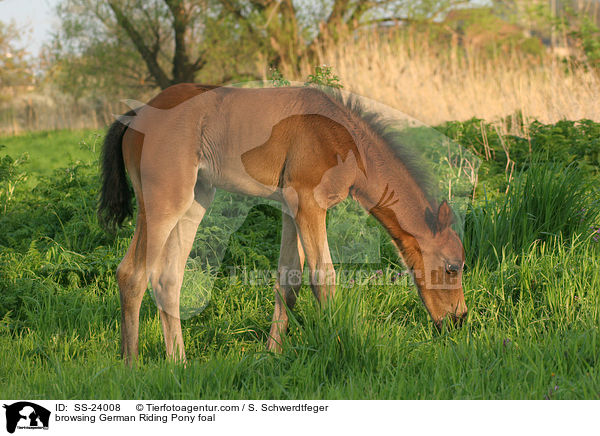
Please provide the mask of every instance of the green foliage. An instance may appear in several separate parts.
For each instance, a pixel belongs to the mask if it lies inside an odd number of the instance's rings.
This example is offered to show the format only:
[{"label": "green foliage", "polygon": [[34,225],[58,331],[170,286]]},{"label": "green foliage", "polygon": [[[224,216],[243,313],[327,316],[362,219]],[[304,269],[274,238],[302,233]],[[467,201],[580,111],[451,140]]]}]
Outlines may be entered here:
[{"label": "green foliage", "polygon": [[470,265],[479,262],[489,265],[497,265],[505,255],[519,255],[529,250],[532,244],[556,238],[570,239],[581,233],[585,239],[590,236],[589,228],[598,223],[598,195],[596,182],[600,169],[600,125],[589,120],[563,121],[550,125],[543,124],[536,121],[524,126],[522,118],[518,115],[504,120],[506,130],[527,131],[527,137],[515,135],[502,135],[496,126],[478,119],[448,123],[436,128],[479,156],[482,162],[479,172],[479,182],[475,194],[476,200],[466,215],[465,232],[465,251]]},{"label": "green foliage", "polygon": [[[22,166],[27,161],[28,155],[24,153],[20,158],[14,159],[8,155],[0,156],[0,210],[2,210],[6,213],[7,208],[14,195],[16,187],[27,180],[27,175],[22,170]],[[0,152],[6,146],[0,145]]]},{"label": "green foliage", "polygon": [[553,162],[563,166],[574,165],[590,176],[600,175],[600,125],[590,120],[569,121],[564,120],[554,124],[543,124],[536,121],[524,126],[521,115],[505,119],[506,130],[526,131],[528,135],[502,135],[496,125],[474,118],[464,122],[449,122],[435,128],[443,134],[456,141],[481,158],[482,162],[479,174],[480,182],[475,196],[495,197],[499,193],[505,193],[509,181],[510,175],[530,167],[532,163]]},{"label": "green foliage", "polygon": [[[322,87],[341,89],[343,87],[338,76],[333,73],[333,68],[329,66],[324,65],[315,67],[315,74],[309,74],[305,83],[305,86],[324,86]],[[284,78],[282,73],[277,68],[273,67],[269,69],[269,79],[275,87],[283,87],[290,86],[290,82]]]},{"label": "green foliage", "polygon": [[286,79],[285,79],[280,71],[276,68],[270,68],[270,75],[269,80],[271,80],[274,87],[283,87],[290,86],[290,82]]},{"label": "green foliage", "polygon": [[56,11],[60,24],[46,53],[49,64],[48,78],[64,92],[79,97],[129,96],[155,92],[157,87],[162,89],[177,83],[201,81],[207,83],[224,83],[256,78],[255,67],[257,53],[265,53],[265,40],[248,31],[256,24],[253,16],[242,17],[215,2],[203,2],[171,3],[160,0],[117,0],[113,1],[77,0],[62,0],[57,2]]},{"label": "green foliage", "polygon": [[577,25],[569,32],[569,36],[574,39],[576,43],[583,52],[589,65],[600,70],[600,28],[595,20],[588,14],[579,12],[575,14],[577,20]]},{"label": "green foliage", "polygon": [[325,65],[315,67],[315,73],[308,76],[305,86],[315,85],[318,86],[323,86],[331,88],[336,88],[340,89],[344,87],[343,86],[340,81],[339,77],[333,73],[332,67]]}]

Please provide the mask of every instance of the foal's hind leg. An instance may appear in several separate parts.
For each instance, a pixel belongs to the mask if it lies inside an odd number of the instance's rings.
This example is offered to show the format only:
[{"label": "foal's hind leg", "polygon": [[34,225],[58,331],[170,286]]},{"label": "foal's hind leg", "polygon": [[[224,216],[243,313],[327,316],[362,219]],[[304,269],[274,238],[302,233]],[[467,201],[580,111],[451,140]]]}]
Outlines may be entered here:
[{"label": "foal's hind leg", "polygon": [[180,321],[180,292],[183,280],[185,265],[191,249],[198,226],[211,202],[214,194],[214,188],[196,188],[196,199],[171,231],[164,245],[160,256],[151,276],[151,282],[160,316],[166,348],[167,357],[185,360],[185,354]]},{"label": "foal's hind leg", "polygon": [[[140,307],[148,282],[148,276],[146,270],[146,238],[147,232],[145,219],[143,211],[139,211],[134,235],[127,252],[117,270],[117,280],[120,292],[121,308],[121,353],[127,363],[131,364],[138,354],[139,317]],[[144,209],[142,204],[139,209]]]},{"label": "foal's hind leg", "polygon": [[279,261],[277,282],[274,289],[275,293],[275,306],[272,324],[268,341],[267,346],[270,351],[281,352],[281,336],[287,331],[288,323],[288,316],[286,307],[292,309],[295,305],[297,293],[302,283],[302,271],[304,263],[304,253],[298,236],[293,218],[289,215],[283,212],[282,217],[282,232]]}]

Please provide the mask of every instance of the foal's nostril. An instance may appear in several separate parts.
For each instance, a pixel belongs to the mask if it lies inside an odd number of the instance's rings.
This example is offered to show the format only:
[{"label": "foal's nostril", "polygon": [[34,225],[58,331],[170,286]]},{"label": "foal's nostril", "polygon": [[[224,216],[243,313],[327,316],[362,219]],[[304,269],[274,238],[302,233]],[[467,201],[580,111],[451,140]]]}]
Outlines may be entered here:
[{"label": "foal's nostril", "polygon": [[457,263],[447,263],[446,266],[446,272],[449,274],[455,274],[459,272],[462,268],[462,265]]}]

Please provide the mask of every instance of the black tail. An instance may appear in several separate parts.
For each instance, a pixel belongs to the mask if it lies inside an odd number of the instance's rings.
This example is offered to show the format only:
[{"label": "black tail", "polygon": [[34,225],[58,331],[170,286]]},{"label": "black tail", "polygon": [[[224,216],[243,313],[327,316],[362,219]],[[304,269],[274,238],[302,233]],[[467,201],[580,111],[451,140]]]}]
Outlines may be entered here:
[{"label": "black tail", "polygon": [[[102,185],[98,207],[98,215],[100,223],[107,231],[114,232],[116,228],[120,226],[127,217],[132,216],[133,211],[132,204],[132,193],[126,177],[125,168],[122,152],[122,140],[127,126],[117,119],[110,127],[104,141],[101,158],[102,162],[102,170],[101,175],[102,181]],[[125,116],[135,116],[135,111],[131,110]]]}]

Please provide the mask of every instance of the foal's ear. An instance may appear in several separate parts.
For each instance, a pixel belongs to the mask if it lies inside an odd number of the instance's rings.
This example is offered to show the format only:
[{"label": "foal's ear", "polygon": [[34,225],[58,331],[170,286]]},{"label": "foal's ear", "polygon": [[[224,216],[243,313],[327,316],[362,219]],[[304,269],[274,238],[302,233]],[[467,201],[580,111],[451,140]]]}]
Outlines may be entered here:
[{"label": "foal's ear", "polygon": [[438,230],[441,231],[445,229],[451,225],[453,221],[453,214],[452,210],[445,199],[439,207],[438,212],[437,220],[438,224]]}]

